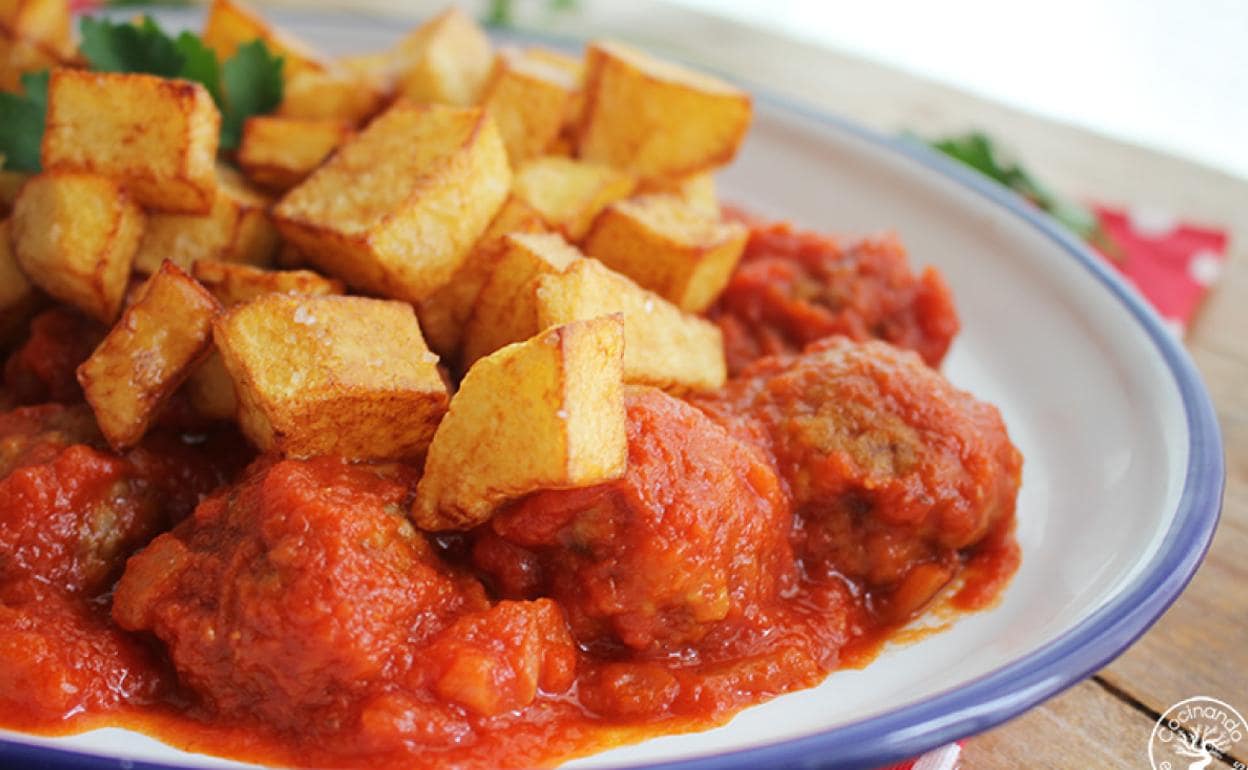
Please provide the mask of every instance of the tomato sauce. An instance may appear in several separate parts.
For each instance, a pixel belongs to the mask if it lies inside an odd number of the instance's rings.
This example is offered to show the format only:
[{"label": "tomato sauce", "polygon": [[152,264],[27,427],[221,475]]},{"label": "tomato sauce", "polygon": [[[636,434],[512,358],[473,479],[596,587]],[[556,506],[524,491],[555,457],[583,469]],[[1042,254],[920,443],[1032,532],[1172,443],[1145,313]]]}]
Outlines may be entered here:
[{"label": "tomato sauce", "polygon": [[877,338],[919,353],[932,367],[940,364],[960,326],[951,292],[940,273],[930,266],[916,276],[910,269],[904,247],[895,236],[885,235],[847,242],[794,228],[791,224],[757,222],[737,211],[728,214],[752,224],[743,259],[709,315],[723,331],[729,373],[735,375],[756,359],[769,355],[798,352],[809,344],[835,334],[861,341]]},{"label": "tomato sauce", "polygon": [[[64,337],[79,320],[63,314],[38,323],[5,368],[11,397],[56,401],[0,414],[0,682],[0,725],[52,735],[117,724],[154,735],[179,748],[258,762],[310,767],[488,767],[546,765],[627,742],[721,724],[744,707],[817,684],[838,668],[866,665],[886,643],[916,638],[907,623],[924,612],[943,618],[992,605],[1020,563],[1012,530],[1022,462],[995,408],[955,389],[934,368],[957,324],[940,278],[876,281],[880,247],[854,246],[855,271],[811,270],[841,246],[781,227],[758,224],[749,255],[718,311],[721,325],[745,318],[759,327],[741,342],[729,385],[717,393],[682,400],[648,387],[627,387],[628,466],[624,478],[585,489],[540,491],[514,502],[468,533],[420,533],[407,517],[420,469],[395,464],[352,464],[337,458],[253,458],[230,427],[200,425],[174,408],[140,446],[121,455],[108,450],[64,374],[85,354]],[[751,266],[787,263],[805,282],[826,283],[821,296],[854,296],[834,324],[828,302],[773,293]],[[757,319],[739,310],[770,307]]]}]

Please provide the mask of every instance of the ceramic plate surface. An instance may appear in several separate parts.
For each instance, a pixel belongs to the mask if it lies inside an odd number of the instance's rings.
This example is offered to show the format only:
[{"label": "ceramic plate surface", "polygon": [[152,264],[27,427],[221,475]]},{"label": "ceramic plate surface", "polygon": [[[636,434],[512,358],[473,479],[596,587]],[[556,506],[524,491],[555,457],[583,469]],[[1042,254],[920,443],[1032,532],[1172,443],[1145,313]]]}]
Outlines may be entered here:
[{"label": "ceramic plate surface", "polygon": [[[853,234],[890,230],[900,234],[915,264],[937,265],[953,288],[964,327],[943,368],[951,381],[1000,406],[1012,437],[1026,457],[1018,513],[1023,565],[996,609],[962,617],[949,630],[908,646],[888,649],[865,670],[836,672],[820,686],[746,710],[724,727],[698,734],[665,737],[585,758],[570,766],[590,768],[648,765],[695,768],[813,767],[858,768],[899,760],[1006,720],[1094,672],[1136,639],[1178,595],[1200,562],[1216,524],[1223,482],[1222,448],[1212,408],[1199,376],[1179,344],[1140,299],[1065,232],[1003,189],[928,152],[780,101],[756,88],[756,120],[742,153],[720,179],[721,197],[763,215],[787,218],[812,228]],[[103,730],[79,736],[43,741],[0,731],[0,759],[20,759],[54,767],[222,766],[222,760],[181,753],[145,737],[119,730]],[[371,18],[276,12],[273,18],[334,54],[369,49],[390,43],[404,26]],[[170,25],[199,25],[197,15],[168,13],[161,19]]]}]

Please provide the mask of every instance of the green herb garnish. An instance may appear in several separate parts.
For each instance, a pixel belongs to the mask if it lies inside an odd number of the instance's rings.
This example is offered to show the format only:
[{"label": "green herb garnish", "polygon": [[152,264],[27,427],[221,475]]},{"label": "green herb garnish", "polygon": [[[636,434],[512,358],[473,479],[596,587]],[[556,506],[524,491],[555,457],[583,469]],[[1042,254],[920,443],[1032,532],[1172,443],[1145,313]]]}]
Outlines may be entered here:
[{"label": "green herb garnish", "polygon": [[1055,218],[1068,229],[1109,256],[1116,258],[1122,255],[1119,247],[1102,227],[1095,213],[1086,206],[1057,194],[1044,185],[1015,161],[1006,159],[987,134],[975,131],[929,142],[932,147],[1010,188]]},{"label": "green herb garnish", "polygon": [[48,71],[23,74],[21,80],[23,91],[21,95],[0,92],[0,155],[4,157],[3,168],[27,172],[37,172],[41,170],[40,149],[47,104]]},{"label": "green herb garnish", "polygon": [[[238,148],[243,123],[250,116],[272,112],[283,99],[283,58],[270,52],[260,39],[240,46],[234,55],[221,64],[215,52],[193,33],[184,32],[173,38],[149,17],[131,23],[84,17],[80,25],[82,41],[79,49],[93,71],[143,73],[169,78],[180,78],[201,83],[211,95],[223,115],[219,146],[223,151]],[[40,149],[46,114],[48,71],[23,75],[23,95],[0,93],[0,150],[6,169],[33,172],[40,171]]]}]

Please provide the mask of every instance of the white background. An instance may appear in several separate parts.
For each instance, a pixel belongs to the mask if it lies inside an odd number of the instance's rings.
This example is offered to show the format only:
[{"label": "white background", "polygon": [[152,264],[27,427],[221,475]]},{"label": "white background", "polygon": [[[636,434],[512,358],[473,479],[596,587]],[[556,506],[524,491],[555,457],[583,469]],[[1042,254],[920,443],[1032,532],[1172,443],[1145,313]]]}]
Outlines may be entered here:
[{"label": "white background", "polygon": [[1248,0],[916,0],[668,0],[675,3],[746,21],[913,72],[1009,105],[1197,161],[1248,179]]}]

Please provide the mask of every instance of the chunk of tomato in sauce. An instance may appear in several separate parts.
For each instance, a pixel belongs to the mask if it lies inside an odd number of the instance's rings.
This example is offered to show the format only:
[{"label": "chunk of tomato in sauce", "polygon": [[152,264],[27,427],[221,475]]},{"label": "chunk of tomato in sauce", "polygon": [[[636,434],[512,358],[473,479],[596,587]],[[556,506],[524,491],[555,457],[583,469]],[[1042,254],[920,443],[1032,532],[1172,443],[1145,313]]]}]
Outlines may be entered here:
[{"label": "chunk of tomato in sauce", "polygon": [[723,331],[729,372],[736,375],[754,360],[769,355],[799,352],[809,344],[834,334],[862,341],[876,338],[916,352],[932,367],[940,364],[960,326],[950,289],[937,269],[928,266],[916,275],[909,266],[906,251],[896,236],[880,236],[846,243],[825,235],[798,230],[787,223],[751,223],[751,230],[743,258],[710,314]]},{"label": "chunk of tomato in sauce", "polygon": [[0,715],[8,727],[44,727],[83,713],[112,710],[124,704],[137,705],[153,703],[165,688],[158,663],[147,647],[115,628],[109,621],[105,605],[88,603],[32,578],[5,583],[0,589],[0,679]]},{"label": "chunk of tomato in sauce", "polygon": [[72,403],[82,400],[83,394],[76,377],[76,368],[87,359],[107,332],[99,323],[65,307],[57,307],[42,312],[32,319],[27,339],[6,359],[4,370],[4,382],[6,389],[18,404],[31,405],[47,402]]}]

